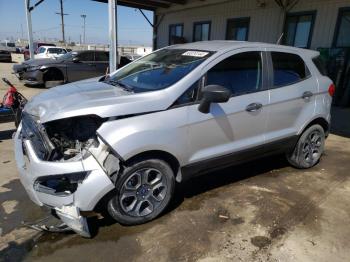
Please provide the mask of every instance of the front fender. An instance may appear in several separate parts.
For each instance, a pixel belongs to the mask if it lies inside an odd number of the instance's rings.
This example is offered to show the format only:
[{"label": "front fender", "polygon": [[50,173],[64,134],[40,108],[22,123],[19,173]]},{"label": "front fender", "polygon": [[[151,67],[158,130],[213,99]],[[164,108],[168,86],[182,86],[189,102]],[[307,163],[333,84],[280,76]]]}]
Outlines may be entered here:
[{"label": "front fender", "polygon": [[180,165],[186,164],[188,159],[187,148],[187,107],[181,107],[168,110],[134,116],[117,120],[109,121],[105,122],[97,131],[98,135],[124,160],[127,160],[136,155],[149,151],[157,150],[164,151],[171,154],[179,161]]}]

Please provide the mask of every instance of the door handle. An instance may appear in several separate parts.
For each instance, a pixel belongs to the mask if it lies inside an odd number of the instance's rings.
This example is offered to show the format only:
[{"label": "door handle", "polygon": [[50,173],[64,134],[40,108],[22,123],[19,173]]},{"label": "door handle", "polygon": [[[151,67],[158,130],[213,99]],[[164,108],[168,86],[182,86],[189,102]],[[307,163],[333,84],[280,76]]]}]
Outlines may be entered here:
[{"label": "door handle", "polygon": [[260,110],[263,106],[262,104],[258,103],[251,103],[253,104],[249,104],[246,108],[246,111],[250,112],[254,112]]},{"label": "door handle", "polygon": [[303,93],[302,98],[305,99],[310,99],[313,95],[313,93],[309,91],[307,91]]},{"label": "door handle", "polygon": [[88,64],[89,66],[96,67],[96,64]]}]

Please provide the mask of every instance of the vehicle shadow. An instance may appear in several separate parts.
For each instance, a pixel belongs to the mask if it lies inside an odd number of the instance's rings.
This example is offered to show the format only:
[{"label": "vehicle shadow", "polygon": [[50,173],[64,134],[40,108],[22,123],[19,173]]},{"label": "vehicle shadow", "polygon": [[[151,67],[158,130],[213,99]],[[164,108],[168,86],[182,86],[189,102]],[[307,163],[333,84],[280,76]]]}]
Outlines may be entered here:
[{"label": "vehicle shadow", "polygon": [[5,140],[13,139],[12,138],[13,133],[17,130],[13,129],[8,130],[0,131],[0,141]]},{"label": "vehicle shadow", "polygon": [[[212,172],[195,177],[185,182],[176,185],[175,193],[172,201],[167,209],[161,216],[163,216],[177,209],[187,199],[195,197],[212,190],[232,184],[236,183],[243,180],[260,175],[261,175],[273,170],[283,168],[289,165],[283,154],[278,156],[267,157],[258,160]],[[103,219],[98,219],[92,216],[89,220],[89,226],[92,237],[96,236],[100,228],[112,225],[117,223],[107,212],[105,208],[109,199],[115,195],[115,192],[111,191],[103,200],[101,200],[96,211],[102,214]]]}]

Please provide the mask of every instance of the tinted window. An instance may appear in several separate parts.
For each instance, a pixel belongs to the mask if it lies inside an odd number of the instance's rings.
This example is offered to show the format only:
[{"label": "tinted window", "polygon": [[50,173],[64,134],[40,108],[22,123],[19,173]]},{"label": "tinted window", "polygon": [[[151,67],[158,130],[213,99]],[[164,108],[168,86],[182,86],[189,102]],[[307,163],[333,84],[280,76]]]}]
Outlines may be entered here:
[{"label": "tinted window", "polygon": [[96,52],[95,55],[95,60],[98,61],[109,61],[109,59],[108,52]]},{"label": "tinted window", "polygon": [[83,52],[79,54],[78,55],[78,59],[79,57],[80,61],[94,61],[94,54],[91,50],[91,52]]},{"label": "tinted window", "polygon": [[249,25],[250,19],[248,18],[241,18],[237,19],[232,19],[228,20],[227,24],[227,28],[226,39],[229,40],[247,41],[248,39]]},{"label": "tinted window", "polygon": [[210,22],[196,22],[198,23],[194,23],[194,30],[193,41],[203,41],[210,40],[210,26],[211,26]]},{"label": "tinted window", "polygon": [[297,82],[302,80],[308,77],[310,73],[301,57],[297,55],[288,53],[276,52],[271,53],[272,58],[274,73],[274,86],[276,87],[281,86],[290,85]]},{"label": "tinted window", "polygon": [[220,85],[230,89],[233,95],[239,95],[254,92],[259,90],[262,86],[262,61],[260,52],[247,52],[235,55],[234,55],[224,60],[218,64],[208,71],[207,76],[207,85]]},{"label": "tinted window", "polygon": [[318,70],[322,75],[327,76],[327,72],[326,65],[325,61],[319,56],[315,58],[314,57],[313,61]]}]

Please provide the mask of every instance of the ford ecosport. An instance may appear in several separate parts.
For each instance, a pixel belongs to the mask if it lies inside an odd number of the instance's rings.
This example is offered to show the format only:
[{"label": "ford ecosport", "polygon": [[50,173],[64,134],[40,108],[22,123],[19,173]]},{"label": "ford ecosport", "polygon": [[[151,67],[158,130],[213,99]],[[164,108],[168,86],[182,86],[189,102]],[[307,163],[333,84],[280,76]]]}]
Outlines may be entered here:
[{"label": "ford ecosport", "polygon": [[34,97],[25,107],[20,125],[14,138],[16,159],[21,181],[31,199],[37,204],[51,207],[65,224],[83,236],[89,236],[89,229],[82,211],[92,211],[102,198],[109,197],[105,207],[116,221],[125,225],[133,225],[147,222],[157,217],[168,205],[174,192],[174,184],[195,175],[267,155],[284,153],[291,165],[297,168],[309,168],[317,164],[323,152],[325,140],[329,131],[331,102],[335,87],[329,78],[325,75],[318,52],[270,44],[227,41],[208,41],[165,47],[137,60],[107,76],[82,81],[53,88]]}]

